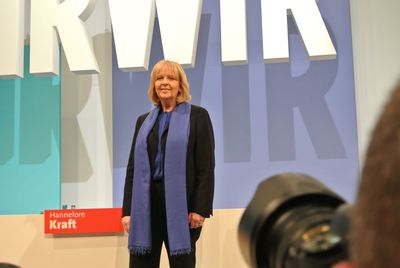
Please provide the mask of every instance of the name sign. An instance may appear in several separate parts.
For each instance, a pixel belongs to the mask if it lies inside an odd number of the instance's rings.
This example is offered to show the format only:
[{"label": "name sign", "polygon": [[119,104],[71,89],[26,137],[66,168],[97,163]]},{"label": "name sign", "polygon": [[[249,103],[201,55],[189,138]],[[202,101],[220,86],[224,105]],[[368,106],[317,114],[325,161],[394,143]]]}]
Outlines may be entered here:
[{"label": "name sign", "polygon": [[45,210],[44,215],[44,230],[45,234],[74,234],[97,233],[118,233],[124,231],[121,222],[122,212],[122,208],[102,208],[98,209],[79,209],[57,210]]}]

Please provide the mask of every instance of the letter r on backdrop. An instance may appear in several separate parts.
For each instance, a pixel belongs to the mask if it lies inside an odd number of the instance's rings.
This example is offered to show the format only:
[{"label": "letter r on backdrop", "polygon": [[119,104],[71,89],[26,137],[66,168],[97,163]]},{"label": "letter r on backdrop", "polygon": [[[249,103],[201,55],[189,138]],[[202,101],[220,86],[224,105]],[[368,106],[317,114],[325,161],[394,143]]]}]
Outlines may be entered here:
[{"label": "letter r on backdrop", "polygon": [[289,61],[288,33],[287,20],[287,14],[292,14],[309,56],[310,60],[336,59],[336,51],[333,45],[315,0],[261,0],[262,15],[263,49],[264,59],[265,63],[285,62]]},{"label": "letter r on backdrop", "polygon": [[71,71],[78,73],[94,73],[99,71],[98,65],[94,55],[92,46],[87,34],[82,20],[86,20],[93,10],[95,4],[95,0],[67,0],[59,4],[57,0],[31,0],[31,22],[30,73],[37,74],[59,74],[59,48],[57,32],[59,36]]}]

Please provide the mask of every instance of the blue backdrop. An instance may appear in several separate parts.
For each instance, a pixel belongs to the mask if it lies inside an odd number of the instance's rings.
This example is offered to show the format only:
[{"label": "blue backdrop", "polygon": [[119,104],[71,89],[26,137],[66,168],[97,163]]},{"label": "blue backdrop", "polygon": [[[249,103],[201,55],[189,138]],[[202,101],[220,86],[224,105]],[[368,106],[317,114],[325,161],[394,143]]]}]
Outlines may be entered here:
[{"label": "blue backdrop", "polygon": [[[338,54],[337,60],[309,61],[300,37],[291,17],[289,18],[290,63],[264,64],[262,49],[261,8],[260,0],[247,0],[247,20],[249,64],[240,66],[225,66],[221,63],[219,1],[203,0],[203,6],[195,69],[186,69],[191,88],[192,102],[208,109],[214,126],[216,142],[216,175],[215,208],[241,208],[247,205],[259,182],[274,174],[289,171],[306,173],[319,179],[348,200],[352,200],[355,193],[358,169],[358,161],[354,85],[349,4],[347,0],[339,1],[319,0],[318,5]],[[128,73],[118,70],[114,51],[113,64],[113,112],[114,206],[121,206],[126,166],[137,116],[151,109],[147,94],[149,72]],[[151,68],[163,56],[158,25],[156,20],[153,38],[150,63]]]}]

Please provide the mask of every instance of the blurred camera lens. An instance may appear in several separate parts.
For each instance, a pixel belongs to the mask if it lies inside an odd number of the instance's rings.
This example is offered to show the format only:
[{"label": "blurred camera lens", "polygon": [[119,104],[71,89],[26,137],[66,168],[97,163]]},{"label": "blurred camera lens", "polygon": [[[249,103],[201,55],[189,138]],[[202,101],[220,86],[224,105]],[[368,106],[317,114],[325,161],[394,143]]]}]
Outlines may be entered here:
[{"label": "blurred camera lens", "polygon": [[284,173],[269,178],[260,183],[253,198],[243,213],[239,226],[239,244],[243,256],[250,267],[289,268],[327,267],[339,260],[343,259],[346,254],[343,244],[343,238],[332,230],[332,224],[337,208],[346,202],[342,198],[316,179],[303,174],[291,173]]}]

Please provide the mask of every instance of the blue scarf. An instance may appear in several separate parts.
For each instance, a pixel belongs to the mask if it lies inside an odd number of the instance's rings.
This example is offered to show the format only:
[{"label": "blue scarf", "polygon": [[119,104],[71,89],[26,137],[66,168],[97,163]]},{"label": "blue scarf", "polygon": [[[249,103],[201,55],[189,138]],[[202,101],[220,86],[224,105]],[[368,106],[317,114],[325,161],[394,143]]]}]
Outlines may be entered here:
[{"label": "blue scarf", "polygon": [[[167,226],[167,230],[169,243],[170,255],[179,255],[188,254],[192,251],[191,247],[186,194],[186,158],[190,127],[190,115],[191,105],[185,102],[176,106],[171,116],[166,144],[164,170],[164,180]],[[151,216],[150,193],[151,175],[150,166],[147,148],[147,139],[156,121],[161,108],[159,106],[152,110],[143,123],[138,133],[136,140],[134,156],[134,169],[133,190],[131,212],[131,223],[128,241],[128,248],[132,254],[140,255],[149,254],[152,248],[151,235]]]}]

